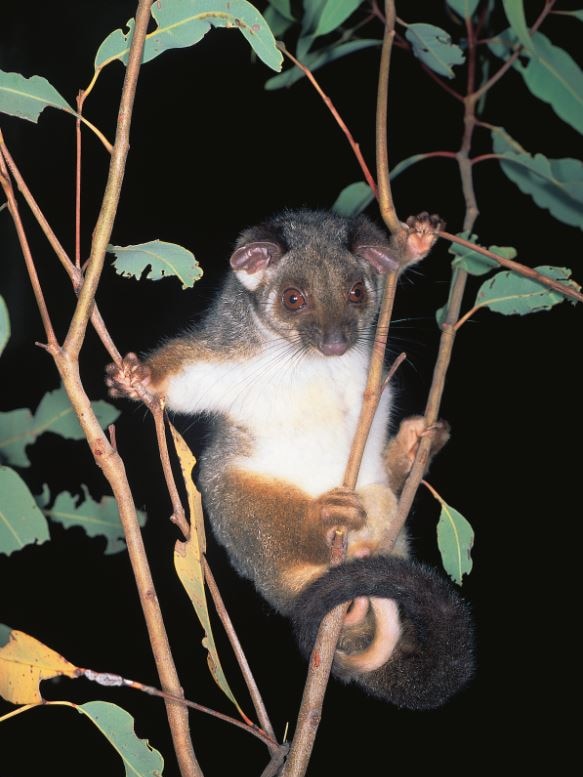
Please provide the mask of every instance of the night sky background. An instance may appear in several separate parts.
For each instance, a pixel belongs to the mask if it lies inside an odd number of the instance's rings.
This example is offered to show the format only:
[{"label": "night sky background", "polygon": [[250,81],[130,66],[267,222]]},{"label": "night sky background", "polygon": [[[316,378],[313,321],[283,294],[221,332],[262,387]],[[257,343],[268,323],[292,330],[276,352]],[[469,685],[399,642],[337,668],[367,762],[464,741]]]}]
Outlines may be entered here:
[{"label": "night sky background", "polygon": [[[452,427],[452,440],[431,469],[429,480],[475,527],[474,569],[462,588],[475,614],[479,668],[473,684],[440,711],[417,713],[397,710],[332,680],[308,775],[339,775],[462,770],[478,763],[483,769],[554,758],[554,771],[568,752],[562,696],[574,682],[573,631],[579,609],[573,591],[580,552],[573,533],[580,517],[580,310],[565,302],[552,311],[521,318],[481,312],[459,332],[441,411]],[[203,266],[204,278],[185,292],[174,278],[155,283],[119,278],[107,263],[97,300],[120,352],[145,350],[197,317],[214,297],[238,232],[286,206],[330,207],[343,187],[361,177],[348,143],[316,93],[304,79],[289,90],[266,92],[263,86],[271,71],[251,58],[246,41],[235,31],[213,30],[196,47],[169,52],[143,67],[139,82],[126,175],[112,242],[122,246],[158,238],[187,246]],[[0,558],[0,621],[31,634],[79,665],[158,684],[127,555],[103,556],[104,540],[52,524],[52,542]],[[199,626],[172,570],[173,529],[151,424],[145,409],[121,401],[117,438],[138,506],[148,512],[145,540],[178,669],[187,697],[230,714],[232,710],[208,674]],[[92,77],[94,56],[101,41],[135,13],[132,1],[83,0],[57,4],[4,4],[0,16],[0,69],[46,76],[70,103]],[[306,672],[287,623],[257,596],[251,583],[238,578],[208,531],[208,557],[280,738],[296,717]],[[0,725],[0,777],[27,777],[38,774],[123,776],[123,763],[88,722],[66,707],[30,711]],[[568,265],[582,281],[580,231],[555,221],[506,179],[495,161],[477,167],[476,190],[481,213],[475,228],[483,245],[515,245],[524,264]],[[442,241],[424,264],[401,280],[390,352],[409,354],[396,379],[396,418],[423,411],[439,337],[433,313],[446,301],[451,257]],[[33,344],[43,333],[9,215],[0,211],[0,290],[9,307],[13,336],[1,360],[0,410],[36,406],[45,392],[58,386],[58,375],[47,354]],[[0,123],[6,142],[55,231],[72,255],[74,243],[74,120],[62,112],[47,109],[37,125],[2,115]],[[418,152],[460,147],[462,107],[429,79],[408,52],[394,51],[390,90],[390,157],[394,163]],[[489,94],[484,120],[502,125],[530,151],[558,157],[580,156],[580,136],[528,93],[514,71]],[[370,49],[320,70],[318,75],[374,169],[374,123],[378,50]],[[400,217],[424,210],[440,213],[453,233],[461,230],[464,206],[455,162],[439,158],[414,167],[395,181],[394,196]],[[54,494],[87,483],[95,499],[110,491],[83,442],[71,442],[47,433],[29,450],[33,466],[21,473],[36,493],[46,481]],[[205,775],[259,775],[267,761],[267,749],[251,736],[203,714],[191,712],[193,743]],[[167,777],[177,775],[162,702],[135,692],[103,689],[82,680],[44,683],[45,699],[116,701],[135,717],[137,733],[164,754]],[[56,331],[63,336],[75,301],[66,277],[22,201],[21,207]],[[107,154],[90,132],[84,132],[83,255],[87,256],[108,168]],[[86,106],[86,116],[112,140],[124,67],[116,62],[105,70]],[[439,563],[435,544],[436,502],[421,489],[410,521],[416,555],[430,563]],[[102,374],[108,357],[91,330],[81,357],[82,375],[90,398],[107,398]],[[437,22],[458,38],[464,33],[443,13],[443,3],[398,3],[407,20]],[[229,679],[247,711],[251,706],[218,625],[215,634]],[[578,21],[553,16],[543,28],[555,43],[569,47]],[[175,419],[196,452],[204,441],[204,428],[189,419]],[[477,132],[474,153],[488,152],[488,133]],[[482,281],[470,282],[466,310]],[[0,716],[12,707],[0,701]]]}]

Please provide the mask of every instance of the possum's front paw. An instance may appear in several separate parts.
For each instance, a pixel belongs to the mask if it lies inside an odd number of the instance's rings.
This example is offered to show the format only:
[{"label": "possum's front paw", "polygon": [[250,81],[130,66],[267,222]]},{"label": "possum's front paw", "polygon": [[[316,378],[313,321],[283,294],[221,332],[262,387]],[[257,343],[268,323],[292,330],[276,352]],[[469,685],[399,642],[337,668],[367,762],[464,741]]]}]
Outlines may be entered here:
[{"label": "possum's front paw", "polygon": [[437,232],[445,227],[445,222],[436,214],[431,215],[426,212],[422,212],[416,216],[410,216],[403,225],[404,229],[394,237],[398,244],[402,265],[408,265],[420,261],[428,254],[438,237]]},{"label": "possum's front paw", "polygon": [[367,515],[360,498],[353,490],[343,487],[337,487],[323,494],[315,500],[313,507],[316,516],[325,532],[327,544],[331,545],[334,535],[335,528],[345,528],[350,531],[360,529],[364,526]]},{"label": "possum's front paw", "polygon": [[115,398],[120,397],[124,397],[137,400],[142,399],[143,390],[146,390],[151,380],[151,376],[149,368],[141,362],[135,353],[128,353],[123,359],[120,367],[114,363],[107,365],[105,381],[110,395]]},{"label": "possum's front paw", "polygon": [[450,435],[450,426],[445,420],[439,420],[428,427],[423,416],[412,416],[402,421],[397,434],[389,441],[384,454],[385,463],[389,474],[391,488],[398,493],[404,484],[404,480],[408,475],[413,465],[421,439],[430,435],[431,443],[429,461],[439,452],[449,439]]}]

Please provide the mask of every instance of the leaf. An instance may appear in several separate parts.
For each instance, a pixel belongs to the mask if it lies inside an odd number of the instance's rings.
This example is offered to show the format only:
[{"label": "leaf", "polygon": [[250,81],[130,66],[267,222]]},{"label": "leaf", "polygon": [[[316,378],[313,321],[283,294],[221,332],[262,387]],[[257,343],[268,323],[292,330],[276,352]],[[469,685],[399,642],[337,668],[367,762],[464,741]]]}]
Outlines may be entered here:
[{"label": "leaf", "polygon": [[26,633],[2,625],[0,632],[0,696],[13,704],[39,704],[43,702],[39,685],[42,680],[63,676],[74,678],[79,675],[79,670],[62,656]]},{"label": "leaf", "polygon": [[270,5],[282,16],[288,20],[293,22],[295,19],[292,13],[291,8],[291,0],[268,0]]},{"label": "leaf", "polygon": [[[27,445],[34,443],[38,436],[45,432],[52,432],[74,440],[84,439],[84,434],[64,389],[62,387],[44,395],[34,415],[27,409],[23,408],[0,413],[0,455],[4,456],[13,466],[27,467],[30,463],[25,450]],[[92,403],[92,408],[103,428],[117,420],[120,412],[107,402],[100,400]]]},{"label": "leaf", "polygon": [[[467,247],[453,243],[448,251],[456,257],[452,263],[452,267],[462,269],[470,274],[478,276],[486,274],[500,265],[495,261]],[[489,246],[488,250],[499,255],[504,258],[511,259],[515,259],[517,255],[517,251],[512,247]],[[473,235],[468,238],[468,232],[462,232],[458,236],[465,239],[477,243],[477,236]]]},{"label": "leaf", "polygon": [[328,34],[338,27],[362,4],[363,0],[327,0],[322,10],[315,32],[316,36]]},{"label": "leaf", "polygon": [[[283,59],[281,52],[277,49],[274,37],[266,21],[257,9],[245,0],[167,0],[152,4],[152,15],[157,24],[157,28],[146,36],[142,62],[146,63],[165,51],[177,48],[189,47],[199,42],[213,26],[239,29],[262,61],[276,71],[280,71]],[[121,29],[114,30],[101,44],[95,57],[95,71],[101,69],[112,61],[118,59],[126,65],[135,21],[131,19],[128,23],[128,32],[124,33]]]},{"label": "leaf", "polygon": [[[104,536],[107,540],[105,555],[113,554],[126,549],[123,530],[116,501],[113,497],[105,496],[98,503],[90,497],[85,487],[81,486],[82,496],[78,499],[66,491],[59,494],[53,506],[49,509],[43,509],[44,513],[51,519],[61,524],[66,528],[73,526],[81,526],[89,537]],[[146,519],[146,514],[141,511],[137,511],[139,525],[144,526]]]},{"label": "leaf", "polygon": [[10,321],[7,307],[2,296],[0,296],[0,354],[2,353],[10,337]]},{"label": "leaf", "polygon": [[447,3],[460,17],[470,19],[474,13],[480,0],[447,0]]},{"label": "leaf", "polygon": [[184,542],[178,540],[175,545],[174,562],[177,574],[193,606],[205,633],[202,643],[208,652],[207,661],[214,680],[240,713],[241,709],[227,681],[222,668],[212,633],[205,592],[202,556],[206,549],[206,542],[201,497],[192,479],[192,473],[196,460],[184,440],[171,423],[170,428],[179,460],[187,493],[191,528],[190,538]]},{"label": "leaf", "polygon": [[451,66],[462,64],[465,60],[464,54],[460,47],[451,43],[451,38],[447,32],[440,28],[426,23],[414,23],[407,26],[406,37],[412,46],[414,55],[431,69],[441,75],[451,78],[455,75]]},{"label": "leaf", "polygon": [[274,7],[268,6],[264,11],[264,17],[275,38],[281,38],[290,27],[293,26],[294,22],[288,19],[277,11]]},{"label": "leaf", "polygon": [[581,10],[571,10],[573,11],[565,10],[555,11],[555,14],[558,15],[572,16],[578,20],[583,22],[583,9]]},{"label": "leaf", "polygon": [[73,705],[78,712],[88,717],[119,754],[124,764],[126,777],[161,777],[164,765],[164,761],[161,754],[149,744],[148,740],[138,738],[134,730],[135,720],[127,711],[115,704],[103,701],[93,701],[78,705]]},{"label": "leaf", "polygon": [[0,466],[0,552],[8,555],[32,543],[40,544],[49,540],[49,535],[47,523],[33,496],[20,476],[13,470],[8,467]]},{"label": "leaf", "polygon": [[461,586],[463,575],[470,573],[473,565],[471,553],[474,542],[474,532],[466,518],[440,498],[441,512],[437,527],[437,539],[443,565],[445,570],[455,583]]},{"label": "leaf", "polygon": [[373,191],[367,183],[360,181],[349,185],[342,190],[332,206],[332,210],[343,216],[353,216],[362,212],[375,198]]},{"label": "leaf", "polygon": [[139,245],[121,246],[108,245],[107,251],[116,255],[113,265],[119,275],[139,279],[143,276],[155,281],[165,277],[176,276],[182,284],[182,288],[192,287],[197,280],[203,275],[202,270],[191,252],[179,245],[158,240],[154,240]]},{"label": "leaf", "polygon": [[302,35],[304,36],[313,34],[318,25],[320,17],[324,8],[327,4],[329,0],[304,0],[303,5],[302,30]]},{"label": "leaf", "polygon": [[[297,57],[307,68],[313,72],[325,65],[337,60],[345,56],[367,48],[381,46],[381,41],[374,39],[363,39],[350,41],[339,45],[334,44],[302,56],[298,48]],[[303,78],[305,73],[295,66],[288,69],[282,73],[267,80],[265,84],[266,91],[290,86]]]},{"label": "leaf", "polygon": [[[479,290],[476,299],[475,307],[486,307],[493,311],[506,315],[522,315],[547,310],[566,299],[563,295],[535,281],[508,271],[501,271],[483,284]],[[570,279],[572,271],[568,268],[548,266],[541,266],[534,268],[541,274],[559,281],[579,290],[580,286]]]},{"label": "leaf", "polygon": [[549,159],[541,154],[532,156],[501,128],[496,128],[492,131],[493,151],[502,157],[500,161],[503,172],[524,193],[531,197],[539,207],[547,209],[557,219],[567,224],[583,229],[583,162],[573,158]]},{"label": "leaf", "polygon": [[505,14],[508,21],[514,33],[524,48],[530,52],[533,48],[533,43],[526,21],[523,0],[502,0]]},{"label": "leaf", "polygon": [[75,113],[66,101],[45,78],[35,75],[27,78],[18,73],[9,73],[0,70],[0,112],[37,123],[40,114],[45,108],[50,107],[61,109],[73,114]]}]

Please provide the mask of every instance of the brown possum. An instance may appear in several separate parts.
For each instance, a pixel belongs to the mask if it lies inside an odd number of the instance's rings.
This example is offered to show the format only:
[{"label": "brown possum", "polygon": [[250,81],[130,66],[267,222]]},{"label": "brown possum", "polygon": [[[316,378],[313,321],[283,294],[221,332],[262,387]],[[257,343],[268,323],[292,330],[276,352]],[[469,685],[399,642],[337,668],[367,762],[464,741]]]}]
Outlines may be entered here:
[{"label": "brown possum", "polygon": [[[322,615],[339,603],[352,600],[332,670],[344,680],[355,680],[375,695],[403,707],[419,709],[437,707],[468,682],[473,670],[473,637],[468,608],[453,586],[436,572],[409,559],[405,532],[391,549],[386,536],[396,513],[398,490],[411,464],[423,419],[405,419],[397,435],[388,443],[390,390],[385,391],[372,426],[355,490],[340,488],[359,415],[382,286],[382,273],[421,259],[435,242],[439,219],[422,214],[409,222],[399,241],[391,240],[365,217],[344,218],[324,211],[287,211],[243,232],[230,259],[231,271],[203,323],[167,341],[141,360],[129,354],[120,370],[111,364],[107,380],[111,393],[136,398],[135,381],[142,380],[152,392],[165,396],[168,409],[189,415],[204,414],[215,420],[214,438],[200,462],[200,484],[210,524],[240,574],[253,580],[260,593],[280,612],[292,617],[302,649],[309,653]],[[347,562],[329,569],[330,539],[338,525],[347,531]],[[443,427],[436,435],[436,449],[448,438]]]}]

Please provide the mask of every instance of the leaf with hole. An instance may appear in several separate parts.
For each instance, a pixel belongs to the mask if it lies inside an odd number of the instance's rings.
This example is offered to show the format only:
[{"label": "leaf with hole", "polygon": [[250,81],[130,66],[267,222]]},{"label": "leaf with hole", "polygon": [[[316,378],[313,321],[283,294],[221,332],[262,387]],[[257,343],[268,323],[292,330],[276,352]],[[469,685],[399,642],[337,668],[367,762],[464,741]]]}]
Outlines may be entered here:
[{"label": "leaf with hole", "polygon": [[[0,457],[4,457],[13,466],[28,467],[30,462],[26,453],[26,446],[33,443],[43,432],[52,432],[73,440],[85,439],[85,436],[63,387],[44,395],[34,415],[28,409],[22,408],[0,413]],[[107,402],[100,400],[92,402],[91,406],[103,428],[114,422],[119,415],[119,411]]]},{"label": "leaf with hole", "polygon": [[450,35],[441,28],[425,23],[416,23],[408,25],[405,36],[412,46],[414,55],[433,71],[448,78],[454,78],[453,66],[461,64],[466,60],[464,54],[460,47],[452,43]]},{"label": "leaf with hole", "polygon": [[[506,315],[521,315],[548,310],[567,299],[565,296],[533,280],[509,271],[501,271],[483,284],[478,292],[475,303],[476,307],[486,307],[491,310]],[[569,268],[550,266],[541,266],[533,268],[542,275],[549,277],[573,288],[579,290],[580,286],[569,278],[572,272]]]},{"label": "leaf with hole", "polygon": [[471,553],[474,542],[474,532],[470,524],[464,516],[441,499],[441,512],[437,527],[437,539],[444,569],[454,582],[461,586],[463,576],[471,572],[473,564]]},{"label": "leaf with hole", "polygon": [[36,123],[41,112],[48,107],[57,108],[73,114],[76,113],[67,102],[45,78],[35,75],[27,78],[18,73],[9,73],[0,70],[0,113],[4,113],[31,121]]},{"label": "leaf with hole", "polygon": [[[149,33],[146,37],[142,62],[146,63],[166,51],[171,49],[189,47],[199,42],[212,27],[220,27],[238,29],[247,40],[259,58],[272,69],[280,71],[283,57],[277,46],[269,26],[259,11],[246,0],[167,0],[163,3],[152,3],[152,15],[157,24],[156,29]],[[125,34],[121,29],[114,30],[101,44],[95,58],[95,71],[118,59],[126,65],[135,21],[131,19],[128,23],[128,30]]]},{"label": "leaf with hole", "polygon": [[180,280],[183,289],[192,287],[196,281],[200,279],[203,273],[197,261],[192,253],[180,245],[158,240],[154,240],[143,244],[124,246],[108,245],[108,252],[115,254],[116,258],[113,262],[113,266],[117,273],[125,277],[133,277],[137,279],[144,277],[155,281],[165,277],[175,276]]},{"label": "leaf with hole", "polygon": [[27,485],[15,471],[8,467],[0,466],[0,553],[9,555],[33,543],[40,544],[49,540],[49,535],[47,523]]},{"label": "leaf with hole", "polygon": [[499,126],[492,131],[493,151],[500,156],[500,164],[504,173],[524,193],[530,196],[539,207],[547,209],[557,219],[567,224],[583,229],[583,163],[575,158],[549,159],[540,153],[532,156]]},{"label": "leaf with hole", "polygon": [[[126,549],[123,530],[116,501],[113,497],[105,496],[98,502],[92,499],[85,487],[81,485],[82,497],[76,497],[67,492],[60,493],[51,508],[42,507],[46,516],[67,528],[78,526],[84,529],[88,537],[104,536],[107,542],[105,550],[106,555],[113,554]],[[138,524],[144,527],[146,520],[146,514],[141,511],[137,511]]]},{"label": "leaf with hole", "polygon": [[13,704],[39,704],[43,702],[40,690],[40,681],[60,676],[74,678],[79,676],[79,669],[62,656],[36,639],[25,633],[0,624],[0,696]]}]

